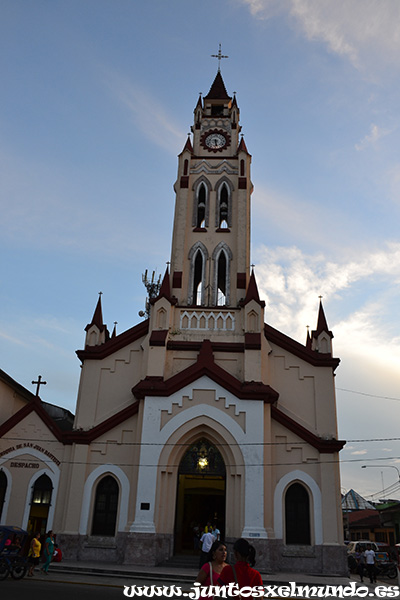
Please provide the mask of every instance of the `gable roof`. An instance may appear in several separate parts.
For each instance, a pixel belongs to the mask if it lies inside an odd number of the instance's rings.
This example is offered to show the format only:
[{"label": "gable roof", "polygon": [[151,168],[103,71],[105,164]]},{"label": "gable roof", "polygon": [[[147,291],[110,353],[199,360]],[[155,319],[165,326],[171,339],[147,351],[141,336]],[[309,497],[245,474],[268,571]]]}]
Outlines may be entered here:
[{"label": "gable roof", "polygon": [[271,403],[277,401],[279,394],[273,388],[261,382],[241,382],[215,363],[211,344],[210,340],[204,340],[195,363],[165,381],[162,377],[154,377],[148,376],[142,380],[132,388],[133,395],[138,399],[143,399],[146,395],[159,396],[169,396],[187,385],[189,385],[204,375],[223,387],[239,398],[244,399],[260,400]]}]

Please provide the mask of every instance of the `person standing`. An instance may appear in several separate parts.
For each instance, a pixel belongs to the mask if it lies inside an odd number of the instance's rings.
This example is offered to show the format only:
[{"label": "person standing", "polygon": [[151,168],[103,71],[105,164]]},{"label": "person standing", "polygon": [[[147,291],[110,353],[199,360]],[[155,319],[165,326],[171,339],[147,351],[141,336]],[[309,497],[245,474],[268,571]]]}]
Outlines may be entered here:
[{"label": "person standing", "polygon": [[[227,551],[225,544],[217,540],[212,545],[207,557],[208,561],[203,564],[195,581],[201,583],[201,585],[206,587],[214,585],[214,586],[218,585],[219,576],[226,565]],[[210,598],[210,596],[205,595],[204,597]],[[203,599],[203,594],[201,596]]]},{"label": "person standing", "polygon": [[367,548],[364,553],[367,570],[370,580],[371,584],[375,582],[376,583],[375,561],[376,561],[375,553],[370,544],[367,544]]},{"label": "person standing", "polygon": [[45,563],[41,570],[44,574],[48,575],[48,570],[54,553],[55,547],[55,543],[52,530],[50,530],[47,535],[45,542],[44,553]]},{"label": "person standing", "polygon": [[360,577],[360,582],[363,582],[364,571],[365,563],[365,555],[361,548],[360,550],[356,550],[355,555],[355,559],[357,563],[357,571]]},{"label": "person standing", "polygon": [[213,534],[209,532],[203,534],[200,540],[201,545],[201,549],[199,565],[199,570],[206,563],[208,558],[208,554],[215,540],[215,538]]},{"label": "person standing", "polygon": [[28,555],[28,560],[30,564],[28,575],[30,577],[34,576],[34,571],[35,567],[39,564],[41,548],[40,534],[38,531],[35,535],[30,544],[30,547]]},{"label": "person standing", "polygon": [[233,548],[236,561],[235,566],[227,565],[222,571],[218,581],[222,585],[227,585],[230,583],[236,583],[240,589],[243,587],[250,587],[263,586],[262,578],[259,572],[252,567],[255,565],[255,558],[256,552],[254,547],[245,538],[239,538],[234,544]]}]

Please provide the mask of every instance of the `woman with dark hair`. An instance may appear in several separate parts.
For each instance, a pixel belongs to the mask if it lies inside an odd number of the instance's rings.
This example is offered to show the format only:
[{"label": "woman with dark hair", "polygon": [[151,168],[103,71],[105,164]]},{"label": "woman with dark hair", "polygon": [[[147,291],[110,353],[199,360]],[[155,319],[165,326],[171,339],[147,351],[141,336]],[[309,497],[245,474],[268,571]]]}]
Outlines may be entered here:
[{"label": "woman with dark hair", "polygon": [[234,544],[233,548],[236,561],[234,566],[227,565],[222,571],[218,581],[222,585],[227,585],[232,582],[237,583],[239,588],[261,586],[263,585],[262,579],[260,573],[252,567],[255,565],[255,557],[256,553],[255,549],[248,541],[243,538],[239,538]]},{"label": "woman with dark hair", "polygon": [[213,544],[207,556],[207,561],[201,568],[196,579],[197,582],[204,586],[218,585],[218,580],[222,571],[226,565],[227,550],[225,545],[223,542],[217,540]]},{"label": "woman with dark hair", "polygon": [[47,534],[47,539],[46,537],[45,544],[44,553],[45,563],[41,570],[45,575],[49,575],[48,574],[49,567],[52,560],[55,548],[55,544],[53,532],[51,529]]}]

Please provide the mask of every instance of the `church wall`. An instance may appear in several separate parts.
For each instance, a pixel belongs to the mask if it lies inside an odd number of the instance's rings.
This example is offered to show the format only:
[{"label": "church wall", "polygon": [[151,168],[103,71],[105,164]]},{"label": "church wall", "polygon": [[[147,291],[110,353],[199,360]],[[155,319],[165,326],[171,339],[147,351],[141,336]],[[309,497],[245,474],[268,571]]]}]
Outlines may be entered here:
[{"label": "church wall", "polygon": [[336,410],[332,367],[315,367],[298,358],[287,351],[271,344],[273,352],[269,357],[268,376],[268,383],[275,389],[279,390],[279,407],[285,412],[308,429],[317,433],[321,436],[337,437]]},{"label": "church wall", "polygon": [[85,429],[97,425],[112,415],[117,413],[130,404],[133,400],[131,389],[142,378],[143,360],[143,351],[140,346],[142,339],[137,341],[101,360],[85,360],[82,370],[79,388],[76,417],[74,427]]},{"label": "church wall", "polygon": [[[270,555],[270,567],[282,570],[297,570],[301,572],[318,572],[345,573],[346,567],[343,550],[342,518],[338,496],[340,490],[338,457],[337,453],[329,454],[322,454],[278,423],[272,420],[272,436],[273,444],[272,461],[275,465],[272,471],[274,538],[270,545],[274,550]],[[306,489],[309,495],[310,507],[311,546],[285,545],[285,492],[293,482],[300,482]]]},{"label": "church wall", "polygon": [[24,399],[13,389],[6,383],[0,380],[0,424],[4,422],[8,419],[25,405],[27,401]]},{"label": "church wall", "polygon": [[55,516],[55,508],[59,500],[59,487],[61,472],[64,461],[64,447],[42,421],[36,412],[31,412],[0,439],[0,466],[6,474],[7,480],[6,500],[2,510],[1,522],[27,528],[32,496],[32,487],[37,479],[43,474],[47,474],[53,485],[52,497],[48,515],[48,528],[53,525]]}]

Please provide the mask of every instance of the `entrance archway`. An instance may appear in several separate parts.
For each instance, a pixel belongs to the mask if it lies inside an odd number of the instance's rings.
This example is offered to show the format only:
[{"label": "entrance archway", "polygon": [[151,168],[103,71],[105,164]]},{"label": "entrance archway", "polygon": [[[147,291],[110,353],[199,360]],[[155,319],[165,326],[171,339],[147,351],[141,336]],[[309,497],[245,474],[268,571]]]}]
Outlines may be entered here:
[{"label": "entrance archway", "polygon": [[226,472],[224,461],[217,447],[205,438],[201,438],[193,443],[185,453],[180,463],[178,471],[175,528],[175,553],[189,553],[195,549],[194,540],[194,528],[197,524],[201,529],[210,521],[213,525],[217,525],[221,533],[221,539],[225,534],[225,506]]},{"label": "entrance archway", "polygon": [[50,478],[46,474],[42,474],[36,481],[33,487],[31,501],[31,505],[27,529],[30,534],[35,534],[37,531],[43,535],[47,532],[47,523],[53,490],[53,486]]}]

